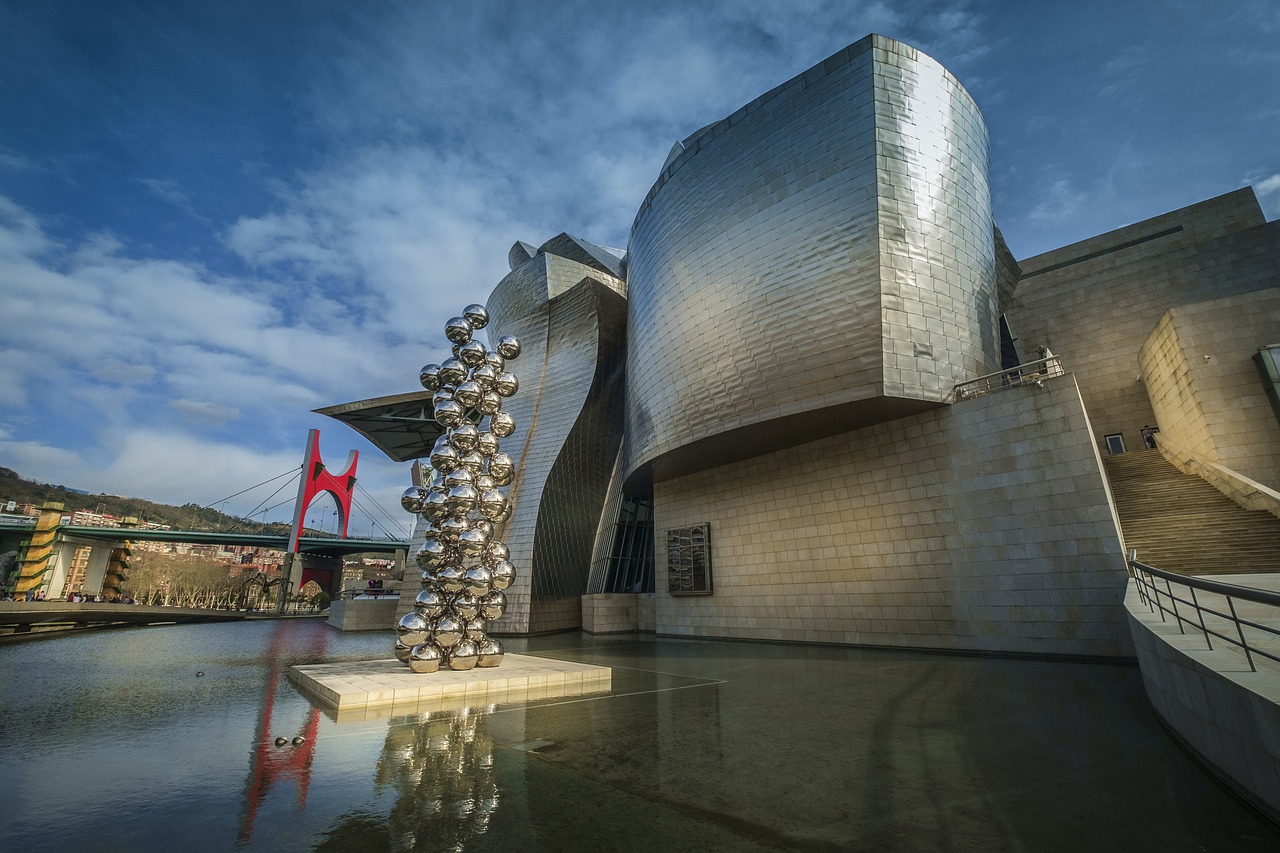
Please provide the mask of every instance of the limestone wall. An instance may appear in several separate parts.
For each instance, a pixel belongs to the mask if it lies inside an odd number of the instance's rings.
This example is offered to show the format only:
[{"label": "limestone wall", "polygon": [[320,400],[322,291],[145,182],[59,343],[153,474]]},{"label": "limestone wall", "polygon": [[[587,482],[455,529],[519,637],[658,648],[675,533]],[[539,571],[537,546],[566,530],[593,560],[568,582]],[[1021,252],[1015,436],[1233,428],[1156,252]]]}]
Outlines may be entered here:
[{"label": "limestone wall", "polygon": [[1024,359],[1034,346],[1047,345],[1076,374],[1099,444],[1106,434],[1122,434],[1129,449],[1141,448],[1140,428],[1156,419],[1144,385],[1138,381],[1140,348],[1165,311],[1173,307],[1273,287],[1280,275],[1280,222],[1266,223],[1251,189],[1246,188],[1019,262],[1023,273],[1006,316]]},{"label": "limestone wall", "polygon": [[1204,458],[1223,465],[1271,488],[1280,488],[1280,426],[1269,403],[1252,355],[1263,345],[1280,342],[1280,287],[1177,307],[1165,313],[1140,350],[1140,367],[1162,436]]},{"label": "limestone wall", "polygon": [[[1125,572],[1121,545],[1099,459],[1073,376],[1064,377],[828,438],[682,478],[655,483],[656,631],[667,634],[1025,653],[1119,656],[1132,654],[1122,606]],[[713,595],[675,598],[667,593],[665,531],[703,521],[711,524]]]}]

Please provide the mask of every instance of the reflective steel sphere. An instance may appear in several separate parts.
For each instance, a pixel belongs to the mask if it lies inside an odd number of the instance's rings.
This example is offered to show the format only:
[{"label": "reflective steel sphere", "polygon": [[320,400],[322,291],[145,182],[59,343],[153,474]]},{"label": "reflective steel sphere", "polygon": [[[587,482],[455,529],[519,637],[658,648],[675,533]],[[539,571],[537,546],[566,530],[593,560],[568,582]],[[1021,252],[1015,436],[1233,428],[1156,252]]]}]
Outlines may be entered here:
[{"label": "reflective steel sphere", "polygon": [[401,499],[401,505],[404,510],[411,513],[417,513],[422,511],[424,502],[428,494],[428,490],[420,486],[411,486],[403,492]]},{"label": "reflective steel sphere", "polygon": [[482,518],[472,520],[472,529],[484,533],[486,545],[495,532],[495,528],[492,522]]},{"label": "reflective steel sphere", "polygon": [[440,364],[430,363],[423,366],[420,371],[419,379],[423,388],[434,391],[440,387],[440,380],[439,376]]},{"label": "reflective steel sphere", "polygon": [[473,423],[465,422],[450,430],[448,437],[449,443],[454,449],[464,453],[475,449],[478,441],[479,431]]},{"label": "reflective steel sphere", "polygon": [[507,507],[508,497],[496,488],[487,491],[479,495],[477,507],[485,519],[492,521],[500,517]]},{"label": "reflective steel sphere", "polygon": [[494,390],[503,397],[512,397],[518,390],[519,384],[516,376],[512,373],[508,372],[504,372],[498,376],[494,383]]},{"label": "reflective steel sphere", "polygon": [[456,671],[463,671],[473,669],[477,664],[479,656],[478,648],[475,642],[464,638],[451,651],[449,658],[449,668]]},{"label": "reflective steel sphere", "polygon": [[464,344],[470,341],[473,329],[470,323],[464,317],[454,317],[447,322],[445,328],[445,335],[448,340],[456,344]]},{"label": "reflective steel sphere", "polygon": [[516,574],[515,566],[505,558],[495,561],[489,565],[493,589],[497,591],[502,591],[508,589],[514,581]]},{"label": "reflective steel sphere", "polygon": [[465,591],[477,598],[482,598],[493,590],[493,573],[487,566],[481,565],[466,570],[464,578]]},{"label": "reflective steel sphere", "polygon": [[494,620],[500,618],[505,610],[506,604],[506,598],[503,592],[496,589],[480,600],[480,614],[487,620]]},{"label": "reflective steel sphere", "polygon": [[461,466],[463,466],[470,470],[475,474],[480,474],[484,469],[485,458],[477,452],[473,451],[462,456],[459,461]]},{"label": "reflective steel sphere", "polygon": [[513,336],[507,335],[500,338],[497,345],[496,350],[504,359],[517,359],[521,351],[521,345],[518,339]]},{"label": "reflective steel sphere", "polygon": [[443,447],[437,446],[432,452],[430,459],[431,464],[433,468],[447,475],[450,472],[459,466],[459,453],[451,446],[446,443]]},{"label": "reflective steel sphere", "polygon": [[490,474],[477,474],[473,483],[479,491],[483,492],[498,487]]},{"label": "reflective steel sphere", "polygon": [[433,409],[442,403],[454,400],[454,386],[447,386],[439,389],[433,392],[432,399],[432,407]]},{"label": "reflective steel sphere", "polygon": [[482,531],[473,528],[459,534],[458,541],[458,547],[461,554],[465,557],[478,557],[482,555],[489,537]]},{"label": "reflective steel sphere", "polygon": [[458,644],[464,634],[464,623],[452,615],[443,615],[435,622],[434,633],[435,642],[443,649],[451,649]]},{"label": "reflective steel sphere", "polygon": [[479,495],[475,487],[466,483],[451,487],[445,500],[449,510],[457,514],[465,514],[476,507]]},{"label": "reflective steel sphere", "polygon": [[492,416],[490,422],[490,431],[500,438],[504,438],[509,436],[514,432],[516,425],[515,421],[511,414],[505,411],[499,411]]},{"label": "reflective steel sphere", "polygon": [[465,413],[463,408],[459,403],[452,401],[445,401],[435,407],[435,420],[441,425],[447,428],[455,427],[462,422]]},{"label": "reflective steel sphere", "polygon": [[510,484],[514,476],[515,469],[513,460],[507,454],[499,452],[493,455],[489,461],[488,472],[499,486],[504,486]]},{"label": "reflective steel sphere", "polygon": [[493,415],[498,413],[501,408],[502,403],[502,399],[496,391],[485,391],[481,396],[474,407],[479,414],[484,415]]},{"label": "reflective steel sphere", "polygon": [[450,605],[453,612],[464,621],[474,619],[479,615],[480,607],[480,600],[472,594],[464,590],[453,599]]},{"label": "reflective steel sphere", "polygon": [[487,638],[486,629],[486,622],[481,618],[477,617],[466,621],[465,626],[465,637],[474,641],[478,644]]},{"label": "reflective steel sphere", "polygon": [[424,589],[418,593],[415,602],[415,608],[429,619],[433,619],[441,615],[445,608],[445,602],[442,596],[432,589]]},{"label": "reflective steel sphere", "polygon": [[455,594],[463,590],[465,574],[461,568],[455,565],[441,567],[435,573],[435,583],[447,593]]},{"label": "reflective steel sphere", "polygon": [[485,346],[479,341],[473,340],[459,347],[458,352],[458,357],[462,362],[470,367],[474,367],[484,364],[484,357],[487,353]]},{"label": "reflective steel sphere", "polygon": [[498,437],[491,432],[483,431],[479,433],[476,450],[483,456],[491,456],[498,452],[500,444]]},{"label": "reflective steel sphere", "polygon": [[427,639],[430,628],[430,622],[424,614],[415,610],[402,617],[397,626],[397,635],[401,642],[410,647],[420,644]]},{"label": "reflective steel sphere", "polygon": [[497,374],[505,371],[505,361],[501,355],[491,350],[486,356],[485,363],[493,368]]},{"label": "reflective steel sphere", "polygon": [[466,379],[467,371],[466,367],[461,361],[456,358],[451,358],[444,361],[440,366],[439,375],[441,386],[456,386]]},{"label": "reflective steel sphere", "polygon": [[428,495],[424,503],[422,514],[435,522],[440,522],[448,514],[447,499],[447,488],[437,489],[433,488]]},{"label": "reflective steel sphere", "polygon": [[446,546],[438,540],[429,538],[423,544],[414,554],[416,562],[421,569],[431,569],[443,564],[442,561],[447,552]]},{"label": "reflective steel sphere", "polygon": [[456,542],[458,536],[470,526],[466,520],[452,515],[440,524],[441,538],[447,542]]},{"label": "reflective steel sphere", "polygon": [[483,393],[479,385],[473,381],[468,380],[461,383],[453,393],[453,399],[465,408],[475,408]]},{"label": "reflective steel sphere", "polygon": [[495,381],[499,375],[491,366],[486,363],[482,363],[471,371],[470,379],[478,384],[485,391],[493,390]]},{"label": "reflective steel sphere", "polygon": [[413,672],[420,673],[430,673],[438,671],[442,657],[441,651],[432,642],[425,642],[412,648],[407,660]]},{"label": "reflective steel sphere", "polygon": [[461,464],[462,456],[460,456],[458,465],[445,476],[445,484],[446,488],[452,488],[459,485],[474,485],[476,474],[468,467]]},{"label": "reflective steel sphere", "polygon": [[492,561],[509,560],[510,554],[508,546],[504,543],[500,541],[491,541],[486,549],[485,556],[487,560]]},{"label": "reflective steel sphere", "polygon": [[463,316],[471,326],[475,330],[483,329],[489,322],[489,314],[487,310],[483,305],[477,304],[470,304],[463,309]]},{"label": "reflective steel sphere", "polygon": [[481,667],[494,667],[500,665],[504,655],[504,650],[502,645],[498,640],[491,638],[488,638],[478,643],[478,658],[477,665]]},{"label": "reflective steel sphere", "polygon": [[408,663],[412,647],[405,645],[398,637],[395,642],[394,649],[395,657],[402,662]]}]

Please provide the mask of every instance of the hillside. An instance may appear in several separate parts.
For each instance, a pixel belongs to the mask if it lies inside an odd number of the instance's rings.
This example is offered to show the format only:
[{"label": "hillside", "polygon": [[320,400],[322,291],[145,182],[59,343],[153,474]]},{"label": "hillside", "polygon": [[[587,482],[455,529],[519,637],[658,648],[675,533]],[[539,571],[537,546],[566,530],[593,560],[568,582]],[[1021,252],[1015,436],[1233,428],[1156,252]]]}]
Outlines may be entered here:
[{"label": "hillside", "polygon": [[61,502],[68,512],[88,510],[120,517],[130,516],[178,529],[209,530],[227,531],[232,529],[254,533],[282,533],[288,531],[288,525],[276,523],[266,524],[245,520],[191,503],[180,506],[155,503],[144,499],[102,494],[88,494],[59,485],[43,484],[26,479],[11,469],[0,467],[0,505],[11,500],[21,505],[29,503],[38,506],[50,501]]}]

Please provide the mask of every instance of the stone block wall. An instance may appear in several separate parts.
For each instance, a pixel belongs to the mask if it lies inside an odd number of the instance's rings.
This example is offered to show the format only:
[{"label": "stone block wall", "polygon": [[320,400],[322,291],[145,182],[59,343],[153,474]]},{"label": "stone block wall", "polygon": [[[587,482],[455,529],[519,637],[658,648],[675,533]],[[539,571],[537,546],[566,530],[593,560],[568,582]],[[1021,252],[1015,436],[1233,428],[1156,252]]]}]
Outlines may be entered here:
[{"label": "stone block wall", "polygon": [[1280,488],[1280,428],[1252,357],[1261,346],[1280,342],[1280,287],[1176,307],[1166,312],[1139,352],[1141,370],[1162,436],[1206,459],[1220,464],[1274,489]]},{"label": "stone block wall", "polygon": [[1129,449],[1141,448],[1140,428],[1157,420],[1145,387],[1139,380],[1139,349],[1166,310],[1174,307],[1274,287],[1280,273],[1280,222],[1266,223],[1251,188],[1245,188],[1019,262],[1022,272],[1013,300],[1006,314],[1024,360],[1035,346],[1047,345],[1077,377],[1100,446],[1104,435],[1121,433]]},{"label": "stone block wall", "polygon": [[[1099,458],[1074,378],[1069,376],[834,436],[697,474],[655,483],[656,631],[663,634],[1000,652],[1128,657],[1132,652],[1122,606],[1125,575],[1122,548]],[[667,593],[665,533],[668,529],[705,522],[711,525],[713,594],[676,598]]]}]

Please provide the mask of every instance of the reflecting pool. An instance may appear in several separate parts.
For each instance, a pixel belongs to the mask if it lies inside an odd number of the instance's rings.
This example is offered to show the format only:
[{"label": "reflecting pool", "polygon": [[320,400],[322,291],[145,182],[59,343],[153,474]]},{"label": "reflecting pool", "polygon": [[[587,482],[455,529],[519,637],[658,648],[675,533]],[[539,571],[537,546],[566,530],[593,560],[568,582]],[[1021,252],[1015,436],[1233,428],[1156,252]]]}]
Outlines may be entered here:
[{"label": "reflecting pool", "polygon": [[610,692],[512,705],[405,709],[341,718],[317,708],[285,678],[289,664],[388,658],[391,633],[339,634],[320,620],[286,620],[120,630],[0,646],[0,850],[204,850],[1027,850],[1280,850],[1280,834],[1189,761],[1156,724],[1134,666],[1011,660],[890,651],[570,634],[507,641],[508,650],[614,667]]}]

